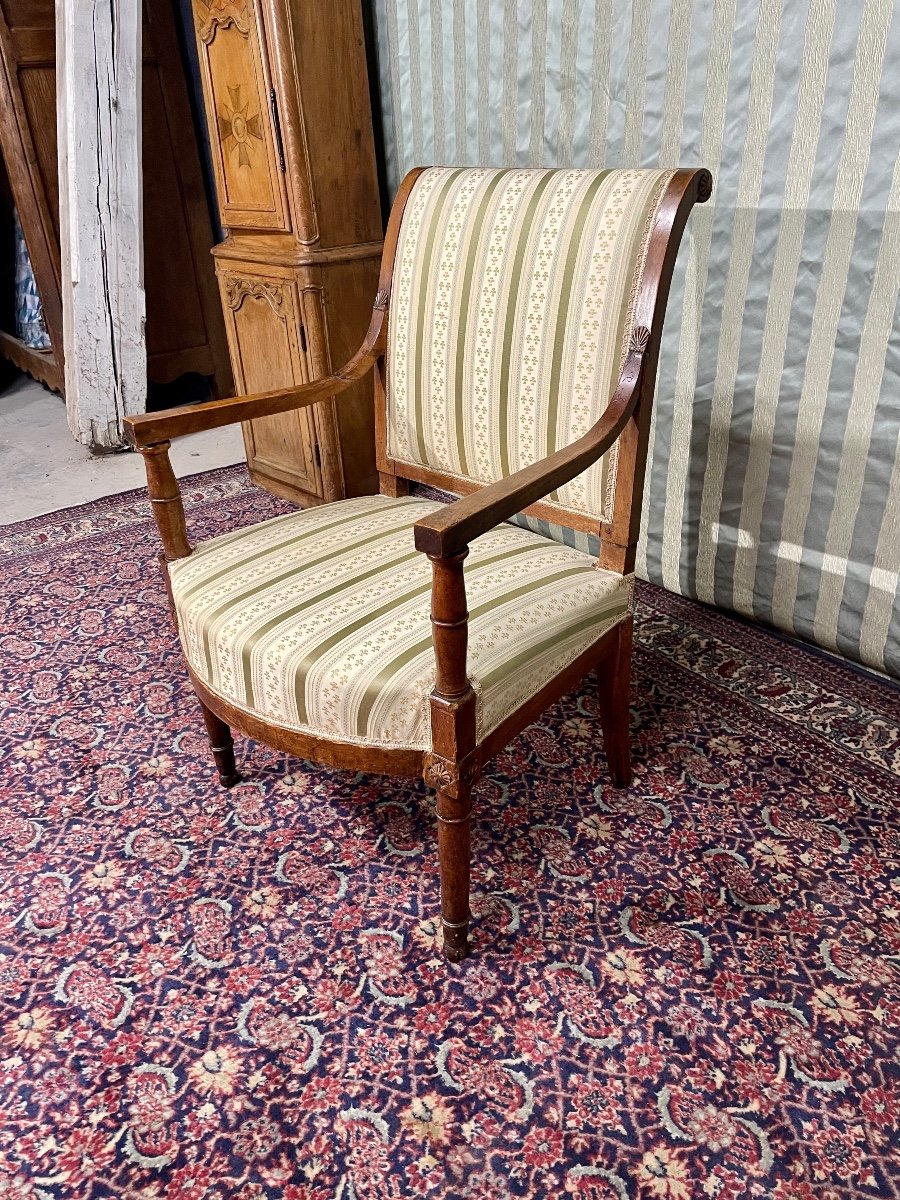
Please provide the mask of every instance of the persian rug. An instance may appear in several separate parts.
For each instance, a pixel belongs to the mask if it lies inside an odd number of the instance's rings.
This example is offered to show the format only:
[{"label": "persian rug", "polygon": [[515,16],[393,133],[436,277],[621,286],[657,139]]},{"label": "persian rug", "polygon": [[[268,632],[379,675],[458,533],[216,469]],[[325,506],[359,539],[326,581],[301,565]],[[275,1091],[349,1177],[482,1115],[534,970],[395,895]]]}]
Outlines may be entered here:
[{"label": "persian rug", "polygon": [[[544,716],[493,762],[476,792],[474,956],[456,968],[438,957],[438,886],[433,809],[423,784],[323,770],[240,739],[237,751],[246,782],[229,792],[219,789],[167,611],[145,496],[136,492],[1,529],[0,682],[3,758],[0,815],[0,1197],[44,1199],[123,1196],[152,1200],[338,1200],[551,1198],[837,1200],[900,1196],[900,828],[900,692],[890,685],[651,586],[640,586],[632,720],[637,774],[628,792],[609,788],[591,681]],[[188,521],[197,539],[286,510],[283,503],[250,486],[241,468],[187,480]]]}]

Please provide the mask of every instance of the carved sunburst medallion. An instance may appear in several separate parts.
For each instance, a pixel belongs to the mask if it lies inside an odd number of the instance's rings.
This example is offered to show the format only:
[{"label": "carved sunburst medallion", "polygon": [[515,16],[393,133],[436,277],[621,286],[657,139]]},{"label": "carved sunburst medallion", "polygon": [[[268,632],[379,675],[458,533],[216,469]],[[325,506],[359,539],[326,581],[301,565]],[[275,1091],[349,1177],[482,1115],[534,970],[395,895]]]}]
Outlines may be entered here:
[{"label": "carved sunburst medallion", "polygon": [[219,116],[220,135],[224,152],[236,149],[238,164],[243,167],[250,166],[251,161],[252,139],[263,141],[259,112],[249,115],[250,101],[242,102],[242,89],[240,85],[227,87],[231,107],[225,106]]}]

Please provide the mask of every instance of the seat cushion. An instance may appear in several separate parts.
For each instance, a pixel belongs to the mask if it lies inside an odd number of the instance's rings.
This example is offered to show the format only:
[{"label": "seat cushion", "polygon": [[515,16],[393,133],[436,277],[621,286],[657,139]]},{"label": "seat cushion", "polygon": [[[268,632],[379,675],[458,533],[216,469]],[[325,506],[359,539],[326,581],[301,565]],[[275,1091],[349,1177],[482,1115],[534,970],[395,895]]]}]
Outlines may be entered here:
[{"label": "seat cushion", "polygon": [[[190,557],[169,564],[182,644],[191,669],[218,697],[277,726],[338,741],[390,748],[431,748],[428,697],[435,673],[430,621],[431,564],[414,546],[412,524],[441,506],[429,499],[368,496],[297,512],[234,532],[198,546]],[[474,542],[465,565],[470,621],[469,672],[478,697],[478,732],[483,737],[628,613],[633,580],[596,568],[594,558],[506,523]]]}]

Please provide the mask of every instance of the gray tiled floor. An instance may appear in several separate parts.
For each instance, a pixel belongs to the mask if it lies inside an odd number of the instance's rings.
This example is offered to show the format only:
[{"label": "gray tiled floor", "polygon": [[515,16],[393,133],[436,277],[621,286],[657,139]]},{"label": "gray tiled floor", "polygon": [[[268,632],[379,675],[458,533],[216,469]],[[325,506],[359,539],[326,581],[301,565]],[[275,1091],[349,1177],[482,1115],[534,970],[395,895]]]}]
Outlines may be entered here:
[{"label": "gray tiled floor", "polygon": [[[74,441],[68,428],[63,399],[23,375],[0,395],[0,524],[11,523],[144,485],[145,478],[141,456],[130,451],[96,458]],[[185,438],[173,443],[171,455],[174,469],[181,476],[243,461],[244,455],[240,426],[233,426]]]}]

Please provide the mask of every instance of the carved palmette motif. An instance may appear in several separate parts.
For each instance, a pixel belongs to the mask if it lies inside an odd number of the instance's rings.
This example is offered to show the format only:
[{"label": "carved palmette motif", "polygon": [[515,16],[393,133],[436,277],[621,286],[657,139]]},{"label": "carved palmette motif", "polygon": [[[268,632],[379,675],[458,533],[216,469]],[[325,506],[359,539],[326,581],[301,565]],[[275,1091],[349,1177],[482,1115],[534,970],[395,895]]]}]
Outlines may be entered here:
[{"label": "carved palmette motif", "polygon": [[646,326],[635,326],[632,331],[629,346],[629,354],[642,354],[646,349],[649,342],[650,332]]}]

